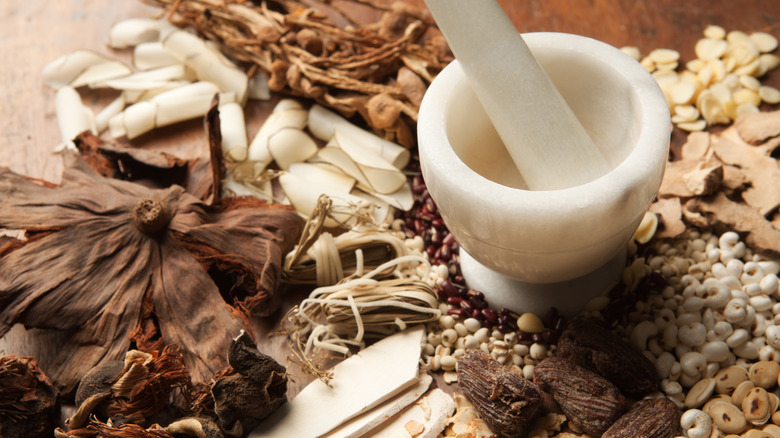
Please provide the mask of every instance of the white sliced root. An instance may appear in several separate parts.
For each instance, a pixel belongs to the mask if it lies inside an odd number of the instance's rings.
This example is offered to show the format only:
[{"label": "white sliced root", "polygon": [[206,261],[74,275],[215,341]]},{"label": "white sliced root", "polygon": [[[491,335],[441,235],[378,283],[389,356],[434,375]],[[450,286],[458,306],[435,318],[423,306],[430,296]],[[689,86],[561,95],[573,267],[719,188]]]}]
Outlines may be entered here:
[{"label": "white sliced root", "polygon": [[183,63],[195,71],[198,79],[214,83],[224,92],[234,92],[238,102],[243,105],[247,99],[248,80],[247,75],[232,63],[228,63],[225,57],[219,55],[201,39],[195,35],[180,29],[167,34],[162,41],[164,47]]},{"label": "white sliced root", "polygon": [[315,137],[329,142],[337,130],[355,139],[363,148],[374,152],[398,169],[403,169],[410,160],[410,153],[406,148],[382,138],[351,123],[344,118],[316,103],[310,108],[308,126],[310,131]]},{"label": "white sliced root", "polygon": [[270,100],[271,97],[270,90],[268,83],[268,77],[266,73],[259,71],[249,78],[248,87],[248,98],[256,100]]},{"label": "white sliced root", "polygon": [[136,73],[118,78],[97,82],[91,86],[94,88],[106,87],[126,91],[137,91],[142,92],[165,87],[170,82],[174,82],[181,83],[181,81],[191,82],[195,79],[191,72],[182,64],[176,64]]},{"label": "white sliced root", "polygon": [[324,227],[335,227],[341,224],[349,224],[355,221],[354,213],[355,209],[368,203],[359,197],[346,193],[337,192],[331,188],[326,186],[315,188],[305,179],[291,173],[287,172],[279,175],[279,182],[287,198],[298,213],[305,217],[309,217],[314,212],[321,194],[327,195],[333,201],[333,210],[328,218],[324,222]]},{"label": "white sliced root", "polygon": [[174,89],[191,84],[191,82],[185,81],[166,81],[159,87],[146,90],[125,90],[122,94],[124,95],[126,103],[130,104],[142,101],[150,100],[155,96]]},{"label": "white sliced root", "polygon": [[288,170],[291,164],[304,161],[317,154],[318,148],[313,139],[307,134],[301,130],[296,128],[282,128],[268,137],[268,151],[273,159],[281,169]]},{"label": "white sliced root", "polygon": [[221,145],[223,154],[227,160],[238,162],[246,160],[248,145],[243,108],[237,102],[228,102],[219,106],[220,126],[222,140]]},{"label": "white sliced root", "polygon": [[286,128],[293,128],[302,129],[307,125],[308,114],[306,110],[296,101],[292,99],[281,99],[272,112],[260,128],[249,145],[248,160],[263,163],[267,166],[273,160],[268,149],[268,140],[271,135],[280,130]]},{"label": "white sliced root", "polygon": [[[155,96],[149,100],[136,103],[128,107],[121,113],[111,118],[109,122],[109,128],[113,137],[125,136],[129,139],[135,138],[155,128],[198,117],[202,117],[208,110],[215,94],[219,93],[218,87],[212,83],[204,82],[197,82],[170,90]],[[220,94],[220,102],[225,103],[230,102],[230,95]]]},{"label": "white sliced root", "polygon": [[108,104],[95,116],[95,125],[97,133],[101,133],[108,128],[110,119],[116,115],[122,112],[126,104],[125,96],[122,93],[121,95]]},{"label": "white sliced root", "polygon": [[74,88],[131,74],[132,70],[124,64],[93,51],[85,50],[77,50],[73,52],[62,56],[47,64],[42,71],[43,80],[45,84],[55,89],[65,86],[70,86]]},{"label": "white sliced root", "polygon": [[178,59],[165,49],[162,43],[157,41],[138,44],[134,49],[133,56],[133,66],[137,69],[143,71],[180,63]]},{"label": "white sliced root", "polygon": [[109,47],[116,48],[126,48],[149,42],[158,41],[165,37],[170,32],[177,30],[177,28],[164,19],[137,18],[133,18],[118,22],[111,27],[107,43]]},{"label": "white sliced root", "polygon": [[265,200],[269,202],[273,201],[273,191],[272,184],[270,179],[265,179],[258,182],[240,181],[234,179],[233,175],[229,174],[222,182],[221,187],[222,192],[221,197],[242,196],[250,196]]},{"label": "white sliced root", "polygon": [[350,193],[354,187],[356,182],[354,178],[348,176],[333,166],[326,163],[310,163],[298,162],[290,165],[288,169],[289,172],[307,180],[311,182],[314,187],[327,186],[340,193]]},{"label": "white sliced root", "polygon": [[372,192],[383,194],[390,194],[401,188],[406,182],[406,176],[399,170],[379,156],[366,149],[363,145],[349,135],[336,130],[330,142],[318,152],[317,158],[333,164],[365,186]]},{"label": "white sliced root", "polygon": [[371,193],[371,196],[400,210],[404,211],[408,211],[413,207],[414,199],[411,188],[408,184],[404,184],[400,189],[390,194]]},{"label": "white sliced root", "polygon": [[59,150],[63,147],[74,148],[73,139],[82,132],[89,130],[96,134],[94,118],[90,109],[83,105],[81,98],[74,88],[67,86],[63,86],[57,90],[55,98],[55,106],[61,137],[63,143],[56,149]]}]

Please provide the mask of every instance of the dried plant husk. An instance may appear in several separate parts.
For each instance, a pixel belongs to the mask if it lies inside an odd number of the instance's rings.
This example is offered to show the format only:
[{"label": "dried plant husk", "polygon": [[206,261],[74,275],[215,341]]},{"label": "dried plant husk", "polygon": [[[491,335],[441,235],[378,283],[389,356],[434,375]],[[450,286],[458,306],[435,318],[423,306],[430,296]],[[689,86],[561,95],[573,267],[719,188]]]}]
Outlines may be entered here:
[{"label": "dried plant husk", "polygon": [[93,416],[142,425],[167,407],[172,394],[177,390],[179,394],[187,397],[191,390],[191,383],[189,374],[184,366],[183,359],[176,346],[168,345],[162,351],[149,353],[133,350],[126,354],[124,362],[114,361],[107,361],[91,370],[80,383],[76,393],[77,412],[69,419],[68,424],[71,429],[77,429],[85,425],[88,418]]},{"label": "dried plant husk", "polygon": [[0,436],[7,437],[25,437],[34,438],[50,436],[58,410],[57,400],[58,392],[52,385],[47,377],[41,370],[33,358],[14,355],[7,355],[0,358]]},{"label": "dried plant husk", "polygon": [[[189,26],[218,45],[224,53],[238,62],[245,63],[269,75],[269,87],[274,91],[310,98],[347,116],[359,115],[366,124],[389,139],[409,147],[414,141],[413,130],[419,108],[419,82],[427,83],[454,58],[441,37],[432,25],[433,21],[423,10],[404,4],[381,6],[375,2],[360,0],[350,1],[384,13],[378,22],[360,25],[342,13],[337,4],[328,0],[317,3],[292,0],[264,2],[246,2],[238,0],[145,0],[166,9],[169,20],[179,27]],[[335,25],[336,18],[350,22],[348,26]],[[330,17],[322,12],[337,12],[343,15]],[[407,67],[402,77],[398,77],[399,69]],[[420,78],[410,80],[409,73]]]},{"label": "dried plant husk", "polygon": [[0,170],[0,227],[26,230],[27,240],[0,258],[0,337],[18,322],[28,328],[52,329],[70,336],[42,367],[59,388],[70,391],[88,370],[106,360],[120,359],[135,341],[139,349],[178,344],[194,382],[204,382],[225,365],[224,353],[232,338],[243,329],[250,329],[247,319],[250,314],[262,315],[274,310],[283,255],[294,246],[304,223],[292,209],[249,199],[232,199],[210,207],[177,186],[157,191],[131,182],[103,178],[91,169],[76,153],[65,151],[66,168],[60,185],[42,184],[7,170]]}]

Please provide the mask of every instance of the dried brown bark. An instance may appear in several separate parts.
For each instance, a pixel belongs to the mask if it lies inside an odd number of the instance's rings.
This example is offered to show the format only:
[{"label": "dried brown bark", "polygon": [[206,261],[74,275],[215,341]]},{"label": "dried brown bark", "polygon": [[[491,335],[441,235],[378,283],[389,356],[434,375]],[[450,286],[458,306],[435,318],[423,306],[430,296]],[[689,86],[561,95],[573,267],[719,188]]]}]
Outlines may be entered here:
[{"label": "dried brown bark", "polygon": [[[243,330],[252,331],[247,319],[251,313],[264,314],[274,309],[270,299],[277,293],[283,255],[297,242],[303,221],[291,210],[249,200],[236,200],[211,207],[177,186],[157,191],[131,182],[108,179],[97,174],[75,153],[65,153],[66,167],[60,187],[39,183],[7,170],[0,170],[0,228],[25,230],[30,238],[0,257],[0,337],[18,322],[28,328],[51,329],[69,334],[67,341],[42,367],[60,389],[71,391],[86,372],[102,361],[120,359],[131,346],[131,334],[141,343],[178,344],[194,382],[205,382],[226,365],[225,354],[233,337]],[[152,200],[162,205],[170,219],[159,232],[143,232],[133,213],[140,200]]]}]

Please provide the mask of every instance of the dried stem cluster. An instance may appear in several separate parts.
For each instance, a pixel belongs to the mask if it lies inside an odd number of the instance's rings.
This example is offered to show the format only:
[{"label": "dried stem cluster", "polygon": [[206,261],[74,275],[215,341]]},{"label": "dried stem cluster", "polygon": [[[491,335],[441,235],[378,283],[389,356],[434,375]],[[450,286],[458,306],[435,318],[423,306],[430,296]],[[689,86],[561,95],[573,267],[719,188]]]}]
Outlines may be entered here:
[{"label": "dried stem cluster", "polygon": [[[364,0],[347,0],[384,13],[378,22],[366,25],[352,24],[340,28],[309,2],[290,0],[251,2],[235,0],[146,0],[166,9],[170,22],[182,27],[189,26],[218,45],[223,52],[238,62],[250,65],[250,75],[259,70],[269,75],[269,86],[274,91],[310,98],[349,117],[358,113],[368,125],[386,138],[407,146],[414,144],[413,129],[421,100],[428,83],[453,57],[437,30],[432,37],[428,31],[432,21],[423,11],[401,3],[386,7]],[[329,0],[315,5],[323,10],[339,11]]]}]

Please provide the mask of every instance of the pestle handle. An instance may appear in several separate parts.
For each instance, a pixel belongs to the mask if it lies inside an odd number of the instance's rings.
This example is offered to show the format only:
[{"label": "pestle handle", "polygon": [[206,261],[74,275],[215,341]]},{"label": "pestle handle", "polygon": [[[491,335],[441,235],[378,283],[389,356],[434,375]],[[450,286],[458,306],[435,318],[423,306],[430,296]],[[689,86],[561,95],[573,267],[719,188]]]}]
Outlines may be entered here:
[{"label": "pestle handle", "polygon": [[462,68],[469,82],[530,190],[554,190],[577,186],[593,180],[607,173],[610,169],[608,162],[531,52],[520,34],[495,0],[424,0]]}]

